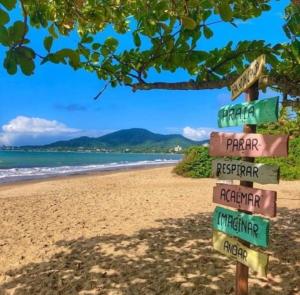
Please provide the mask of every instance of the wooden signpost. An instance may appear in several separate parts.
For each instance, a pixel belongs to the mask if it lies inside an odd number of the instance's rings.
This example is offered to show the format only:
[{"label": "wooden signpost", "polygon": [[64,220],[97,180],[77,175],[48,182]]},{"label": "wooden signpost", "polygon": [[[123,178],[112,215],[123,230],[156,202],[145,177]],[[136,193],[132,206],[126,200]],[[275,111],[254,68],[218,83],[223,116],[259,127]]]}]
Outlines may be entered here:
[{"label": "wooden signpost", "polygon": [[227,206],[239,210],[235,211],[216,206],[213,216],[213,245],[216,250],[227,256],[231,257],[237,261],[236,272],[236,295],[248,295],[248,279],[249,267],[262,276],[267,276],[268,255],[250,248],[250,243],[262,247],[267,247],[269,242],[269,219],[251,214],[259,214],[270,217],[276,217],[276,192],[253,188],[253,181],[264,184],[279,182],[279,168],[273,165],[254,164],[254,157],[286,157],[288,153],[288,136],[284,135],[277,136],[256,134],[256,124],[278,121],[278,98],[273,98],[261,101],[257,101],[259,94],[259,85],[258,81],[262,76],[266,57],[262,55],[252,62],[249,68],[231,85],[232,100],[238,97],[242,92],[246,92],[246,103],[225,106],[218,112],[218,121],[219,127],[225,127],[236,126],[244,124],[243,133],[224,133],[212,132],[209,150],[211,156],[242,157],[242,160],[233,160],[215,159],[212,163],[213,175],[222,180],[240,180],[240,186],[229,184],[218,184],[214,189],[213,201],[218,204]]},{"label": "wooden signpost", "polygon": [[246,90],[256,82],[262,76],[265,63],[265,55],[262,55],[259,57],[251,63],[249,67],[244,72],[231,86],[232,100],[236,99],[240,94]]},{"label": "wooden signpost", "polygon": [[213,214],[213,228],[228,234],[242,239],[251,243],[257,246],[267,247],[269,242],[269,220],[258,216],[255,216],[240,212],[227,209],[217,206]]},{"label": "wooden signpost", "polygon": [[212,162],[212,175],[217,178],[221,180],[237,180],[255,182],[262,184],[279,184],[279,167],[274,165],[264,164],[259,164],[243,161],[236,160],[232,160],[214,159]]},{"label": "wooden signpost", "polygon": [[218,127],[224,127],[237,126],[245,124],[260,124],[268,122],[274,122],[278,120],[278,97],[275,97],[264,100],[261,100],[249,103],[245,103],[232,105],[227,105],[221,108],[218,113]]},{"label": "wooden signpost", "polygon": [[213,245],[214,249],[222,253],[227,256],[232,258],[245,265],[255,271],[261,276],[266,277],[267,273],[267,269],[269,260],[269,255],[254,250],[247,247],[235,239],[231,238],[225,234],[218,231],[213,231]]},{"label": "wooden signpost", "polygon": [[271,191],[259,189],[255,189],[236,185],[219,184],[213,188],[213,202],[219,204],[224,205],[229,207],[263,215],[270,217],[276,217],[276,198],[277,194],[275,191]]},{"label": "wooden signpost", "polygon": [[288,135],[264,135],[252,133],[226,133],[212,132],[210,139],[210,156],[230,156],[253,157],[286,157],[288,153]]}]

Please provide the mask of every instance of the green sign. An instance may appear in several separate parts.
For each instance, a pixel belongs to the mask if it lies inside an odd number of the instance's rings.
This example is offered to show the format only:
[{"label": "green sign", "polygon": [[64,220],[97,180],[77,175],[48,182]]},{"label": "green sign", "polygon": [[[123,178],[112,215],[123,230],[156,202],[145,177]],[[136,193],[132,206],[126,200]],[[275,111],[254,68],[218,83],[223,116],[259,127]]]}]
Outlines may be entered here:
[{"label": "green sign", "polygon": [[221,207],[217,206],[214,212],[213,217],[213,228],[228,234],[249,242],[257,246],[267,247],[269,242],[269,220],[264,218],[226,209]]},{"label": "green sign", "polygon": [[264,100],[258,100],[253,102],[230,105],[223,106],[218,113],[218,127],[224,127],[237,126],[247,124],[259,124],[263,123],[274,122],[278,120],[278,97],[274,97]]}]

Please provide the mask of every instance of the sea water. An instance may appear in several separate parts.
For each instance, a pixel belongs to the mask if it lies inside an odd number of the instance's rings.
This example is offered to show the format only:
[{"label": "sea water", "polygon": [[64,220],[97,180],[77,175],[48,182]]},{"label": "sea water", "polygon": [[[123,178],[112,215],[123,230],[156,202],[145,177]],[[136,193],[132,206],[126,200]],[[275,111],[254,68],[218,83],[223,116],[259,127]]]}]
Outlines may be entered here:
[{"label": "sea water", "polygon": [[112,153],[90,152],[52,152],[18,151],[0,151],[0,183],[42,178],[85,173],[95,171],[108,171],[132,168],[136,167],[157,166],[169,164],[174,164],[181,160],[182,155],[176,154],[161,154],[139,153]]}]

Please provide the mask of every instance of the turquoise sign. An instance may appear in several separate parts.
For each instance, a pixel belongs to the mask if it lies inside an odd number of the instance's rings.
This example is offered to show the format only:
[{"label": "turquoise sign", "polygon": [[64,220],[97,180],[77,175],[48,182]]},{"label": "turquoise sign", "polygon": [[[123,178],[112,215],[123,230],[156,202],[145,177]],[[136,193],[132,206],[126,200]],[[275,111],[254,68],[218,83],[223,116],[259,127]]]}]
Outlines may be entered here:
[{"label": "turquoise sign", "polygon": [[257,246],[267,247],[269,242],[269,220],[261,217],[239,212],[238,211],[234,211],[217,206],[214,212],[213,217],[213,228],[215,229],[249,242]]},{"label": "turquoise sign", "polygon": [[253,101],[253,102],[230,105],[223,106],[218,113],[218,124],[219,128],[224,127],[238,126],[246,124],[259,124],[271,122],[276,122],[278,119],[278,97],[274,97],[269,99],[261,100]]}]

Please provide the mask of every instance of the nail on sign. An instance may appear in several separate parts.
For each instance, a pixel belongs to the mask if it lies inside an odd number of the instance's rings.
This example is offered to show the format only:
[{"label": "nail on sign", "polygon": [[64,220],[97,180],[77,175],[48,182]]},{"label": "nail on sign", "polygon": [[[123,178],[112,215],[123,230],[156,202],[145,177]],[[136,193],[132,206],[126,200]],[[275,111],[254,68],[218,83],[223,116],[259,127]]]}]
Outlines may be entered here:
[{"label": "nail on sign", "polygon": [[255,216],[244,213],[223,208],[217,206],[213,214],[213,228],[228,234],[249,242],[257,246],[267,247],[269,243],[269,220],[258,216]]},{"label": "nail on sign", "polygon": [[276,217],[276,192],[272,191],[250,188],[243,186],[233,185],[219,184],[213,188],[213,202],[219,204],[231,207],[237,209],[239,209],[254,213],[261,214],[270,217]]},{"label": "nail on sign", "polygon": [[213,231],[213,245],[214,249],[220,252],[225,255],[234,259],[247,266],[253,270],[256,271],[259,276],[266,277],[269,259],[269,255],[263,253],[249,248],[245,246],[239,242],[235,239],[228,236],[218,231]]},{"label": "nail on sign", "polygon": [[246,90],[256,82],[260,77],[263,73],[263,71],[265,63],[265,55],[262,55],[253,61],[250,65],[243,73],[231,86],[232,99],[233,99],[237,98],[240,94]]},{"label": "nail on sign", "polygon": [[219,110],[218,115],[218,125],[220,128],[224,127],[237,126],[245,124],[259,124],[271,122],[274,122],[278,120],[278,97],[275,97],[264,100],[259,100],[252,102],[244,103],[233,105],[228,105],[224,106]]},{"label": "nail on sign", "polygon": [[224,133],[212,132],[210,137],[210,141],[209,152],[211,156],[231,156],[254,157],[286,157],[288,154],[288,135],[264,135],[252,133]]},{"label": "nail on sign", "polygon": [[212,176],[217,178],[221,180],[235,180],[256,182],[262,184],[279,184],[279,167],[275,165],[263,164],[259,164],[248,162],[236,160],[232,160],[214,159],[212,162]]}]

